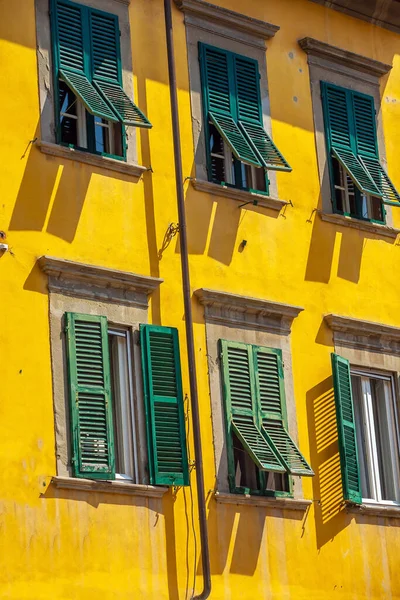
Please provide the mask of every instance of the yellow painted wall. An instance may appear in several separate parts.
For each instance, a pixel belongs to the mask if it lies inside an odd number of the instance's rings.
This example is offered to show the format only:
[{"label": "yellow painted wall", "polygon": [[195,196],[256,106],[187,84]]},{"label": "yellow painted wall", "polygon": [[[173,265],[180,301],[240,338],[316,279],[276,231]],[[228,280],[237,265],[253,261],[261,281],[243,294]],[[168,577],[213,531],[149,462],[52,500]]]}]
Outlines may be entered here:
[{"label": "yellow painted wall", "polygon": [[[165,280],[151,304],[151,321],[179,327],[184,350],[184,332],[179,250],[175,238],[159,260],[158,254],[168,223],[177,221],[165,39],[162,0],[133,0],[130,7],[135,90],[138,103],[155,127],[138,135],[140,162],[153,167],[136,185],[124,177],[70,161],[47,157],[28,141],[40,136],[34,0],[2,1],[0,24],[0,173],[0,228],[6,232],[11,251],[0,257],[1,289],[0,336],[0,598],[72,600],[147,598],[183,600],[192,589],[194,571],[199,575],[199,533],[190,524],[197,491],[182,490],[158,500],[55,489],[48,483],[56,471],[46,280],[35,264],[43,254],[160,277]],[[220,5],[281,26],[279,33],[268,44],[267,58],[273,137],[293,168],[292,174],[278,174],[279,197],[294,202],[276,219],[266,209],[240,210],[232,200],[210,197],[187,186],[187,210],[192,288],[206,287],[303,306],[305,310],[294,322],[292,336],[293,368],[300,445],[318,476],[303,482],[304,496],[315,501],[306,515],[255,508],[217,505],[211,494],[215,478],[204,327],[201,310],[195,306],[195,328],[214,599],[363,600],[392,600],[400,598],[400,521],[368,516],[356,518],[343,512],[336,437],[325,426],[334,420],[330,363],[331,333],[322,327],[322,316],[330,312],[400,326],[399,245],[385,238],[320,222],[312,212],[319,204],[319,188],[308,67],[297,40],[306,35],[393,65],[391,73],[381,81],[382,111],[389,173],[400,188],[400,75],[399,38],[395,34],[304,0],[213,0]],[[174,18],[184,176],[193,174],[193,151],[185,35],[182,15],[174,8]],[[188,391],[186,363],[183,359],[184,391]],[[400,228],[400,211],[394,211],[394,225]],[[243,238],[249,241],[244,252],[237,252]]]}]

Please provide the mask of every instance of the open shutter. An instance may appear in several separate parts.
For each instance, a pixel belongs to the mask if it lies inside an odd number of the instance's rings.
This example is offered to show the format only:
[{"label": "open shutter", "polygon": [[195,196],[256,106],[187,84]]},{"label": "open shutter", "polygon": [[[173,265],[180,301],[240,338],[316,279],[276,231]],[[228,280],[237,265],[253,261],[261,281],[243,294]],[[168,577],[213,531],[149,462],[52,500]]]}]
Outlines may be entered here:
[{"label": "open shutter", "polygon": [[238,124],[260,161],[262,166],[268,169],[273,170],[291,171],[291,168],[272,140],[263,127],[262,108],[260,94],[260,78],[257,61],[240,56],[234,55],[235,88],[236,94]]},{"label": "open shutter", "polygon": [[286,429],[284,421],[285,401],[284,380],[282,360],[280,350],[271,349],[260,347],[253,347],[255,367],[257,396],[259,403],[261,425],[274,451],[291,475],[312,476],[315,474],[311,468]]},{"label": "open shutter", "polygon": [[71,420],[72,458],[75,477],[101,479],[113,479],[115,474],[110,378],[107,319],[101,316],[82,315],[74,313],[65,313],[68,362],[68,376]]},{"label": "open shutter", "polygon": [[140,330],[143,374],[144,378],[147,433],[148,440],[150,477],[151,483],[163,485],[189,485],[188,461],[187,455],[184,412],[178,334],[177,329],[151,325],[141,325]]},{"label": "open shutter", "polygon": [[131,125],[140,127],[151,128],[151,124],[146,117],[127,95],[122,88],[121,67],[118,18],[114,15],[91,9],[90,14],[90,22],[92,57],[92,69],[93,83],[100,94],[110,106],[124,125]]},{"label": "open shutter", "polygon": [[199,42],[200,63],[204,111],[206,121],[211,120],[215,125],[236,158],[244,163],[260,167],[262,163],[243,132],[237,124],[236,111],[234,76],[231,53],[203,44]]},{"label": "open shutter", "polygon": [[118,118],[99,92],[93,85],[88,77],[90,71],[89,34],[88,9],[78,4],[59,0],[55,3],[54,36],[54,57],[57,75],[67,84],[78,98],[82,101],[88,112],[98,117],[117,122]]},{"label": "open shutter", "polygon": [[392,182],[380,163],[379,158],[376,130],[376,119],[375,114],[374,99],[370,96],[353,92],[352,96],[357,148],[360,161],[377,188],[380,196],[385,204],[396,206],[400,206],[400,195]]},{"label": "open shutter", "polygon": [[254,393],[255,395],[255,386],[253,368],[253,360],[251,347],[245,344],[229,342],[221,339],[221,354],[223,370],[223,380],[228,436],[235,433],[252,459],[259,469],[269,471],[285,472],[286,469],[259,428],[256,419]]},{"label": "open shutter", "polygon": [[336,409],[341,466],[344,498],[355,503],[362,503],[361,483],[357,453],[357,444],[355,422],[352,392],[349,361],[332,352],[332,362],[333,380]]},{"label": "open shutter", "polygon": [[362,163],[358,156],[358,150],[356,142],[355,122],[354,111],[353,111],[351,91],[325,82],[321,82],[326,137],[328,154],[336,158],[351,178],[356,186],[362,193],[377,196],[381,196],[379,190]]}]

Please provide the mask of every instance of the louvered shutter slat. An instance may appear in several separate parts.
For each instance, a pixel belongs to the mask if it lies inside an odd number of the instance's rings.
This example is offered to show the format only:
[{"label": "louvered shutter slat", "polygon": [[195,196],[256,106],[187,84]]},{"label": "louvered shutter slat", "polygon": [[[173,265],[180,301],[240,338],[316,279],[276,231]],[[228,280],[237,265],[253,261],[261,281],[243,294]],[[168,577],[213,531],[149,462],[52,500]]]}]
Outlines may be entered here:
[{"label": "louvered shutter slat", "polygon": [[140,329],[142,352],[142,361],[145,389],[146,418],[148,439],[150,480],[153,484],[168,485],[188,485],[189,481],[183,401],[178,335],[177,329],[148,325],[142,325]]},{"label": "louvered shutter slat", "polygon": [[374,101],[372,97],[358,94],[353,91],[352,96],[356,143],[358,155],[366,156],[372,156],[376,158],[379,156],[378,152],[376,132],[375,115]]},{"label": "louvered shutter slat", "polygon": [[93,82],[96,89],[124,125],[151,128],[151,123],[144,114],[133,102],[124,91],[122,87],[120,60],[119,30],[117,17],[112,15],[92,10],[90,14],[93,75]]},{"label": "louvered shutter slat", "polygon": [[66,328],[71,415],[74,476],[84,478],[113,479],[115,475],[110,381],[107,328],[107,318],[70,313],[66,313]]},{"label": "louvered shutter slat", "polygon": [[362,503],[361,481],[360,478],[357,451],[356,429],[353,402],[349,361],[332,352],[332,365],[334,390],[337,420],[343,489],[345,499],[357,503]]},{"label": "louvered shutter slat", "polygon": [[58,40],[57,48],[58,50],[58,60],[59,68],[73,69],[84,73],[85,69],[84,50],[82,9],[79,5],[58,1],[56,7],[57,36]]},{"label": "louvered shutter slat", "polygon": [[245,344],[233,343],[221,340],[221,351],[223,370],[224,394],[227,422],[228,435],[231,436],[234,431],[249,455],[259,469],[269,471],[284,472],[285,468],[258,427],[256,420],[255,391],[251,348]]},{"label": "louvered shutter slat", "polygon": [[283,406],[285,398],[282,361],[279,351],[254,347],[256,370],[256,383],[263,430],[270,444],[283,463],[290,474],[305,476],[314,476],[313,471],[293,440],[285,427],[283,417]]},{"label": "louvered shutter slat", "polygon": [[228,62],[228,57],[227,53],[214,48],[199,44],[200,49],[202,82],[203,90],[203,96],[206,103],[206,113],[211,112],[217,114],[221,114],[231,116],[232,112]]},{"label": "louvered shutter slat", "polygon": [[381,193],[361,161],[351,150],[347,150],[340,148],[332,148],[332,155],[336,158],[350,176],[357,187],[362,193],[369,194],[379,197],[383,197]]},{"label": "louvered shutter slat", "polygon": [[400,200],[400,195],[389,177],[381,165],[378,159],[371,157],[361,156],[360,159],[379,191],[379,195],[381,195],[384,203],[395,206],[399,206]]},{"label": "louvered shutter slat", "polygon": [[209,117],[216,127],[225,141],[231,149],[235,157],[243,163],[259,167],[263,166],[260,160],[253,149],[232,117],[224,116],[210,112]]},{"label": "louvered shutter slat", "polygon": [[260,162],[260,166],[272,170],[291,171],[291,168],[268,134],[264,129],[263,124],[262,110],[260,92],[260,79],[257,62],[251,59],[234,55],[235,89],[236,90],[237,116],[239,126],[249,144],[252,148]]},{"label": "louvered shutter slat", "polygon": [[59,75],[61,78],[82,102],[88,111],[90,113],[101,118],[115,122],[119,122],[115,114],[104,100],[96,89],[90,82],[85,75],[83,75],[69,71],[60,70]]},{"label": "louvered shutter slat", "polygon": [[292,169],[289,164],[280,152],[270,137],[261,125],[251,123],[239,122],[240,126],[248,137],[250,142],[262,160],[263,166],[269,170],[292,171]]}]

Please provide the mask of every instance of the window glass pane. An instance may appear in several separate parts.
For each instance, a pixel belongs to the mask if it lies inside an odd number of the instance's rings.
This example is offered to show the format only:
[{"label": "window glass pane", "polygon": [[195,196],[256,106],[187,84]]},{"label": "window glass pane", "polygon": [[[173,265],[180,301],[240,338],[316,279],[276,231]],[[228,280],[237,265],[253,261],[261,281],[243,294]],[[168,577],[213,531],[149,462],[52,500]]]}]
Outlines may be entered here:
[{"label": "window glass pane", "polygon": [[373,220],[383,221],[383,216],[382,203],[380,199],[380,198],[375,197],[371,197],[370,199],[371,207],[371,213],[370,218],[375,219]]},{"label": "window glass pane", "polygon": [[259,490],[260,488],[259,484],[258,471],[257,467],[244,448],[237,436],[233,433],[234,462],[235,470],[235,487],[245,487],[251,490]]},{"label": "window glass pane", "polygon": [[265,191],[266,191],[266,174],[264,170],[265,169],[253,167],[253,177],[252,188],[256,190]]},{"label": "window glass pane", "polygon": [[361,216],[366,219],[370,218],[369,217],[368,204],[368,198],[365,194],[361,194],[360,196],[361,206]]},{"label": "window glass pane", "polygon": [[116,473],[128,476],[134,479],[134,470],[133,455],[134,457],[132,422],[131,397],[129,371],[131,367],[129,360],[130,354],[128,350],[128,341],[126,333],[122,332],[120,334],[112,333],[109,334],[109,340],[111,371],[112,397],[113,418],[114,428],[114,438],[116,469]]},{"label": "window glass pane", "polygon": [[95,147],[97,152],[104,153],[112,153],[111,149],[110,138],[110,130],[107,121],[98,117],[95,117]]},{"label": "window glass pane", "polygon": [[209,124],[210,142],[211,164],[211,177],[212,181],[219,182],[225,182],[227,179],[227,175],[225,169],[224,142],[222,137],[216,128],[213,124]]},{"label": "window glass pane", "polygon": [[398,450],[396,440],[396,436],[393,401],[390,384],[390,382],[380,379],[371,379],[372,402],[375,434],[375,442],[379,469],[380,489],[382,500],[389,500],[394,501],[397,499],[398,475]]},{"label": "window glass pane", "polygon": [[368,498],[372,499],[374,496],[372,489],[372,484],[369,471],[371,467],[371,458],[368,452],[368,447],[366,438],[367,432],[367,419],[363,397],[361,381],[361,377],[352,375],[351,378],[353,398],[355,418],[356,428],[357,448],[359,465],[361,482],[362,494],[363,498]]},{"label": "window glass pane", "polygon": [[73,93],[64,82],[60,80],[59,85],[60,120],[61,136],[61,140],[63,143],[70,144],[75,146],[78,145],[77,130],[78,126],[77,111],[77,99]]},{"label": "window glass pane", "polygon": [[287,473],[265,472],[266,484],[265,489],[269,491],[284,491],[289,492],[289,479]]}]

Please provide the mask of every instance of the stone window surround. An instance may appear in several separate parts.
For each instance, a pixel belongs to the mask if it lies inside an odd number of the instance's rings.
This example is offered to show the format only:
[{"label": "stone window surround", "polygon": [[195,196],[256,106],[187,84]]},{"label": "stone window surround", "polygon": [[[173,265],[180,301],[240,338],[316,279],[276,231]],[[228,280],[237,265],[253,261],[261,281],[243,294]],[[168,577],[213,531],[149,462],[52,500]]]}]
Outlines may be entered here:
[{"label": "stone window surround", "polygon": [[[325,134],[323,112],[321,97],[320,82],[327,81],[333,84],[367,94],[373,97],[377,111],[377,137],[381,163],[386,167],[386,156],[383,127],[381,112],[380,78],[389,72],[392,66],[370,58],[333,46],[312,38],[307,37],[299,40],[299,45],[307,55],[309,69],[318,165],[322,200],[322,209],[319,213],[322,220],[333,222],[338,225],[353,227],[392,237],[397,237],[398,230],[393,229],[392,211],[390,206],[385,206],[386,212],[386,226],[362,221],[363,227],[359,226],[360,220],[334,214],[331,202],[331,192],[325,142]],[[332,221],[325,216],[334,215],[339,218]]]},{"label": "stone window surround", "polygon": [[[146,434],[139,346],[136,343],[139,324],[148,322],[148,296],[157,289],[163,280],[111,269],[45,256],[38,258],[38,264],[42,271],[48,278],[50,334],[56,445],[57,476],[52,478],[52,483],[58,488],[100,491],[115,493],[152,496],[157,497],[166,492],[168,488],[148,485]],[[139,472],[140,484],[117,480],[113,481],[94,481],[72,477],[68,389],[67,384],[65,343],[63,331],[63,318],[66,311],[106,316],[110,323],[128,328],[135,336],[133,345],[134,369],[134,401],[137,411],[136,415],[138,436]]]},{"label": "stone window surround", "polygon": [[[52,58],[51,29],[49,9],[49,0],[35,0],[38,76],[40,111],[40,141],[37,145],[43,153],[64,158],[119,172],[124,172],[119,165],[132,167],[129,172],[137,181],[145,169],[137,165],[136,132],[136,127],[126,127],[127,152],[126,161],[95,155],[87,152],[65,148],[56,144],[55,123],[54,92]],[[130,34],[129,10],[130,0],[73,0],[74,2],[118,15],[121,34],[120,39],[123,88],[129,97],[133,98],[133,74]]]},{"label": "stone window surround", "polygon": [[286,508],[296,510],[306,510],[308,504],[303,498],[301,477],[293,477],[293,493],[295,502],[285,502],[286,498],[263,497],[256,502],[253,496],[231,494],[229,489],[223,402],[218,342],[221,339],[281,349],[283,356],[288,423],[289,433],[297,443],[298,437],[293,385],[290,334],[293,319],[298,316],[303,309],[299,307],[220,291],[201,288],[194,292],[198,301],[204,308],[212,420],[214,453],[217,485],[215,496],[216,502],[253,505]]},{"label": "stone window surround", "polygon": [[[280,27],[209,3],[202,0],[175,0],[176,5],[184,13],[188,58],[193,138],[195,161],[195,179],[191,181],[195,189],[217,196],[227,197],[244,202],[256,202],[260,205],[279,211],[287,202],[278,200],[276,173],[272,171],[267,171],[270,182],[269,196],[242,191],[209,182],[206,165],[206,156],[201,89],[200,67],[198,57],[198,41],[255,59],[259,63],[261,96],[264,128],[272,136],[266,60],[266,40],[271,39]],[[242,195],[239,200],[237,191]]]},{"label": "stone window surround", "polygon": [[[333,334],[334,351],[341,356],[349,361],[352,367],[356,367],[373,372],[386,372],[394,376],[398,410],[400,409],[399,394],[400,360],[400,328],[396,327],[334,314],[326,314],[324,318],[325,323],[331,330]],[[383,503],[355,505],[346,501],[346,509],[350,512],[360,515],[364,514],[377,517],[400,518],[400,506],[387,505]]]}]

